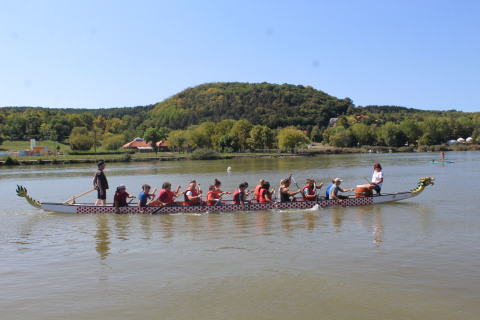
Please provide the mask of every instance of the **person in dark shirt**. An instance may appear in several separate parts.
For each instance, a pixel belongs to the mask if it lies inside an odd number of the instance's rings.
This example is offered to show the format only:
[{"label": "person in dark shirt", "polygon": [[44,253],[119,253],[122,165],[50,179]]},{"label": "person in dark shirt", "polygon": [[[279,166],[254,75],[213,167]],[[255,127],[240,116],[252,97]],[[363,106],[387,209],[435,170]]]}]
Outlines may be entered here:
[{"label": "person in dark shirt", "polygon": [[104,172],[105,166],[105,162],[100,160],[97,164],[98,168],[95,174],[93,182],[94,187],[97,191],[97,199],[95,203],[95,206],[106,206],[106,190],[109,189],[108,182]]}]

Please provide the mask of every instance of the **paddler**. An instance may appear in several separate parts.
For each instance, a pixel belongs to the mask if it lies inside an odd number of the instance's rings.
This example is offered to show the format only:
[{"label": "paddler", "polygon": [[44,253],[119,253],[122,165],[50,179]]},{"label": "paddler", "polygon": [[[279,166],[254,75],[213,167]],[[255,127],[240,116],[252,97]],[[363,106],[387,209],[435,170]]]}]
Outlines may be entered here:
[{"label": "paddler", "polygon": [[333,199],[340,203],[341,204],[343,203],[343,199],[347,199],[349,197],[337,194],[340,192],[347,192],[355,190],[353,189],[355,188],[345,189],[340,188],[340,185],[342,181],[340,178],[336,178],[334,179],[333,180],[334,186],[331,188],[330,192],[329,199]]},{"label": "paddler", "polygon": [[170,206],[177,206],[179,205],[175,202],[175,198],[179,196],[181,194],[179,191],[181,187],[182,186],[178,186],[174,192],[171,191],[171,183],[169,182],[164,182],[162,186],[162,189],[159,194],[158,199],[154,202],[151,203],[151,205]]},{"label": "paddler", "polygon": [[[280,201],[282,202],[295,201],[295,197],[294,196],[299,193],[301,193],[301,189],[297,189],[299,190],[295,192],[290,192],[289,187],[291,183],[292,175],[290,172],[289,177],[289,178],[282,179],[280,182],[280,186],[279,190],[280,196]],[[293,196],[291,200],[290,197]]]},{"label": "paddler", "polygon": [[146,184],[145,184],[143,185],[142,186],[142,192],[139,194],[138,199],[138,208],[140,213],[144,213],[143,208],[147,207],[147,204],[149,200],[154,198],[156,189],[154,189],[153,193],[150,193],[150,189],[151,189],[150,185]]},{"label": "paddler", "polygon": [[259,203],[276,203],[272,200],[272,196],[275,191],[275,189],[269,190],[270,188],[270,184],[268,181],[264,181],[264,182],[261,189],[260,188]]},{"label": "paddler", "polygon": [[311,179],[306,179],[306,184],[302,189],[302,195],[303,201],[315,201],[317,197],[316,192],[316,190],[321,188],[323,186],[323,182],[318,185],[316,185],[315,180]]},{"label": "paddler", "polygon": [[260,196],[260,190],[265,182],[264,178],[263,180],[262,178],[259,182],[259,184],[255,187],[254,192],[254,199],[258,201],[256,202],[259,202]]},{"label": "paddler", "polygon": [[185,190],[184,197],[185,205],[190,206],[199,205],[201,204],[202,190],[201,191],[199,185],[197,185],[196,180],[192,180],[191,182],[190,180],[189,187]]},{"label": "paddler", "polygon": [[250,192],[245,192],[245,191],[248,187],[248,183],[244,182],[239,184],[239,188],[235,190],[233,197],[234,204],[241,204],[241,205],[244,210],[245,206],[245,202],[246,203],[248,204],[249,202],[250,201],[246,200]]},{"label": "paddler", "polygon": [[114,199],[113,206],[117,208],[117,213],[119,213],[119,207],[127,207],[128,205],[127,198],[135,198],[135,196],[131,195],[127,192],[126,191],[126,186],[122,184],[118,186],[116,192],[114,196]]}]

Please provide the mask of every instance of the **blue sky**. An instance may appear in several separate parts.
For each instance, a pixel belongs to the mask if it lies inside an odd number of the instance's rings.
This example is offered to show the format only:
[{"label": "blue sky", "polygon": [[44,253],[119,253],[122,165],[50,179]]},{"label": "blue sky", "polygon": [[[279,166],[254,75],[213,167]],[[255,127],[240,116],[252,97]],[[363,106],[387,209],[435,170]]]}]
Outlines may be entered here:
[{"label": "blue sky", "polygon": [[0,0],[0,106],[38,106],[54,108],[101,108],[146,105],[159,102],[189,87],[210,82],[264,82],[308,85],[339,98],[350,97],[356,106],[375,105],[393,105],[430,110],[458,110],[472,112],[480,112],[480,1],[457,0],[347,1],[291,1],[234,0],[108,1]]}]

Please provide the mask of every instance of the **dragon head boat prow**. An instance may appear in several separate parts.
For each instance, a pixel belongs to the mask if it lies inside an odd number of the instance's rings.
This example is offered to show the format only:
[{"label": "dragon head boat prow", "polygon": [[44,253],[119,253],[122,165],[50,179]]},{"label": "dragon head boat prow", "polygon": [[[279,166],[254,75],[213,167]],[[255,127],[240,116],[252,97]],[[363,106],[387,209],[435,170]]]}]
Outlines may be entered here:
[{"label": "dragon head boat prow", "polygon": [[35,206],[33,207],[39,208],[41,207],[41,203],[31,198],[27,193],[27,189],[22,186],[17,185],[17,187],[16,192],[19,197],[24,197],[30,205]]},{"label": "dragon head boat prow", "polygon": [[420,180],[416,189],[412,190],[411,191],[411,192],[413,195],[417,195],[421,193],[426,187],[430,185],[434,185],[434,182],[432,182],[436,179],[432,177],[423,177],[418,180]]}]

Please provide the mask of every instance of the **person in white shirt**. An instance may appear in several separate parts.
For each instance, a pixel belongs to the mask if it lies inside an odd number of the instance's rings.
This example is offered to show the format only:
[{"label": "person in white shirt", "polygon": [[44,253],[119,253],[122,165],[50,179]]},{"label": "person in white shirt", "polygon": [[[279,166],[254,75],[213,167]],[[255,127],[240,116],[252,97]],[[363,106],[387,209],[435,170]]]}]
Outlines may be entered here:
[{"label": "person in white shirt", "polygon": [[381,190],[383,182],[383,174],[381,165],[379,163],[375,163],[374,168],[374,172],[372,176],[372,181],[370,182],[371,188],[375,190],[376,191],[376,195],[380,195]]}]

